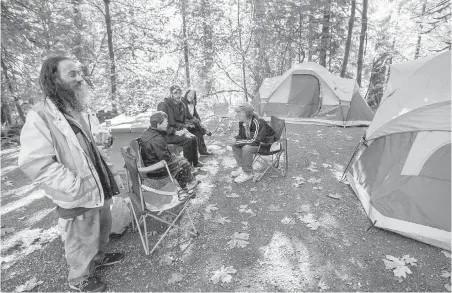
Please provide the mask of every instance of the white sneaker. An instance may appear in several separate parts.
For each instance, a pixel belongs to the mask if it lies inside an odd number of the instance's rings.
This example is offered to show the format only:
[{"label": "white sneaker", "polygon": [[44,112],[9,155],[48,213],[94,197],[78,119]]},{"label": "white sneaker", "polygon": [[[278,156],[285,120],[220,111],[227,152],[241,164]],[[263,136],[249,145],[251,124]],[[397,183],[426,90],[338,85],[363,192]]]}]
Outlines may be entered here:
[{"label": "white sneaker", "polygon": [[253,177],[254,177],[252,173],[246,174],[248,173],[243,173],[238,176],[238,177],[234,179],[234,182],[238,183],[242,183],[247,181],[251,179],[253,179]]},{"label": "white sneaker", "polygon": [[242,174],[243,172],[242,168],[241,167],[239,168],[238,169],[231,172],[231,176],[234,177],[236,177]]}]

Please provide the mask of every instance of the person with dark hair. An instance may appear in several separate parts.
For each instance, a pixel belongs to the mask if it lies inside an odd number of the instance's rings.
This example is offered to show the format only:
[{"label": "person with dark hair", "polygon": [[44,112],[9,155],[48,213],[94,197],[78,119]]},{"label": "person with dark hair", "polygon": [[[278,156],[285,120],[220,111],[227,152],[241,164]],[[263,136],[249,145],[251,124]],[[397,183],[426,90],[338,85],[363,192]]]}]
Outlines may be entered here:
[{"label": "person with dark hair", "polygon": [[43,102],[37,104],[29,111],[20,135],[21,145],[18,161],[19,166],[28,177],[41,185],[47,196],[56,206],[66,257],[69,267],[68,281],[70,288],[80,291],[101,291],[105,289],[105,284],[93,275],[97,267],[110,265],[120,262],[124,257],[124,253],[105,253],[109,239],[112,223],[110,208],[113,196],[120,193],[119,189],[124,187],[120,177],[104,152],[97,148],[93,138],[91,116],[87,111],[88,88],[84,83],[76,64],[67,57],[58,56],[49,58],[42,65],[39,82],[45,96]]},{"label": "person with dark hair", "polygon": [[[186,159],[178,157],[172,154],[168,148],[166,140],[166,132],[168,124],[167,114],[161,111],[156,111],[150,118],[150,126],[148,129],[144,130],[139,140],[142,159],[145,166],[150,166],[163,160],[167,162],[170,172],[177,181],[182,189],[191,190],[196,183],[191,172],[191,165]],[[166,168],[161,169],[147,174],[149,178],[160,178],[167,175]]]},{"label": "person with dark hair", "polygon": [[189,124],[188,131],[196,136],[198,149],[200,155],[212,155],[212,153],[208,152],[204,139],[204,135],[212,136],[212,134],[202,123],[199,115],[196,109],[197,99],[197,95],[195,90],[189,89],[187,91],[182,99],[182,103],[185,105],[186,120]]},{"label": "person with dark hair", "polygon": [[170,86],[170,97],[165,99],[157,105],[157,110],[164,112],[168,115],[168,127],[166,131],[166,140],[168,144],[175,144],[183,147],[183,153],[185,158],[195,167],[202,167],[203,165],[198,159],[197,141],[196,137],[187,130],[189,127],[193,127],[193,125],[186,122],[186,113],[184,104],[181,101],[181,96],[182,92],[180,87],[176,85]]},{"label": "person with dark hair", "polygon": [[253,178],[253,170],[252,166],[254,154],[258,152],[260,142],[267,143],[273,143],[275,140],[275,132],[265,120],[261,118],[254,112],[254,108],[251,103],[245,102],[234,108],[239,119],[239,134],[229,140],[232,147],[235,158],[239,168],[230,174],[235,177],[234,182],[239,183],[245,182]]}]

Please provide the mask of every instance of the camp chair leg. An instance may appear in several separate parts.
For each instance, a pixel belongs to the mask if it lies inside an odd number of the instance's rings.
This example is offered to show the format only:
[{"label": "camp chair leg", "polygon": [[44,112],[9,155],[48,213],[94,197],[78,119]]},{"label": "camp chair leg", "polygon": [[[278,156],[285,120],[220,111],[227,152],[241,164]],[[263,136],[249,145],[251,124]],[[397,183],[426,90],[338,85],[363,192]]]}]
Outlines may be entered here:
[{"label": "camp chair leg", "polygon": [[142,241],[143,247],[145,251],[145,254],[148,255],[149,247],[147,244],[147,234],[145,234],[146,240],[146,242],[144,238],[143,239],[143,235],[140,226],[140,222],[137,217],[136,213],[133,207],[133,203],[132,206],[132,211],[134,218],[134,219],[136,222],[137,229],[139,233],[141,241]]},{"label": "camp chair leg", "polygon": [[188,209],[186,210],[187,216],[188,218],[192,227],[192,228],[196,234],[197,237],[199,234],[199,232],[197,231],[192,219],[192,218]]},{"label": "camp chair leg", "polygon": [[145,215],[141,218],[143,218],[144,234],[145,235],[146,251],[146,255],[147,255],[151,254],[149,252],[149,239],[147,230],[146,215]]}]

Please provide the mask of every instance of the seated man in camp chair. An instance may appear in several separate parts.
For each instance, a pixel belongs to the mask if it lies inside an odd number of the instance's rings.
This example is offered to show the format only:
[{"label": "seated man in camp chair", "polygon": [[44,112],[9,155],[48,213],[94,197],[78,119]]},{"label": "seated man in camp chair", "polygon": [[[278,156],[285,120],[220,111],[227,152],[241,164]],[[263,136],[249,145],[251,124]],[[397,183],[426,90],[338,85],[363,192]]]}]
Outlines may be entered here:
[{"label": "seated man in camp chair", "polygon": [[259,150],[259,145],[261,142],[266,143],[273,143],[275,140],[275,132],[264,119],[259,117],[254,111],[254,107],[249,102],[244,102],[233,109],[236,111],[239,121],[239,134],[229,140],[231,145],[239,168],[231,173],[236,183],[242,183],[249,180],[254,176],[252,167],[254,156]]},{"label": "seated man in camp chair", "polygon": [[[155,164],[162,160],[166,160],[170,171],[173,176],[178,182],[181,188],[188,191],[190,193],[197,184],[197,182],[192,174],[190,163],[184,158],[178,157],[174,155],[169,151],[166,139],[166,131],[168,123],[168,118],[165,112],[158,111],[150,117],[150,126],[148,129],[144,130],[139,140],[142,159],[145,167]],[[148,177],[153,178],[161,178],[167,176],[167,171],[163,168],[154,172],[148,173]]]}]

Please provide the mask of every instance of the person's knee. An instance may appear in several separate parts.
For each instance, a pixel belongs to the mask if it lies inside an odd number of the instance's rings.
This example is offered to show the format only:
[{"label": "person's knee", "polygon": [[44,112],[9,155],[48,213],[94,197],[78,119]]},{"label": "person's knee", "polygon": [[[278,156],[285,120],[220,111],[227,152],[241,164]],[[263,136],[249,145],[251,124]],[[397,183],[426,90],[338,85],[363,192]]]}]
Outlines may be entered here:
[{"label": "person's knee", "polygon": [[246,146],[243,146],[243,152],[250,153],[251,153],[252,149],[253,149],[252,146],[248,145],[244,145]]}]

